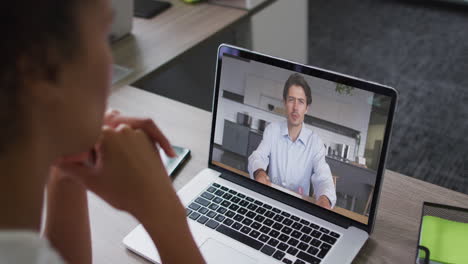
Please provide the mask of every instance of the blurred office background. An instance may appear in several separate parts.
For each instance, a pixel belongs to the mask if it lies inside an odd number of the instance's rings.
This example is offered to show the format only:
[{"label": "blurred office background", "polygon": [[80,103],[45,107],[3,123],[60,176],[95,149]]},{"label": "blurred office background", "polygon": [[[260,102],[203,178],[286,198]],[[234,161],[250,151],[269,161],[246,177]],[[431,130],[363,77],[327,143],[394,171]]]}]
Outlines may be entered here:
[{"label": "blurred office background", "polygon": [[468,6],[433,1],[399,0],[340,0],[318,1],[296,0],[277,0],[256,14],[217,34],[181,56],[164,68],[134,84],[138,87],[206,110],[211,111],[216,52],[219,43],[230,43],[272,55],[367,79],[395,87],[401,93],[386,168],[464,193],[468,193],[468,79]]}]

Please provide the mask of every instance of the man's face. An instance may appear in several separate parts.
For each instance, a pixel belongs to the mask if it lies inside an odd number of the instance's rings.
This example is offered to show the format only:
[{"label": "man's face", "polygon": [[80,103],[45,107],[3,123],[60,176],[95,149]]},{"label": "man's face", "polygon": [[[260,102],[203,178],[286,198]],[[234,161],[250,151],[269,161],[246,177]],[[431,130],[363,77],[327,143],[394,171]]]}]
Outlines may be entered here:
[{"label": "man's face", "polygon": [[305,94],[304,90],[301,86],[293,85],[289,88],[287,98],[286,96],[285,107],[287,112],[288,126],[300,126],[303,122],[305,113],[308,111],[307,98]]}]

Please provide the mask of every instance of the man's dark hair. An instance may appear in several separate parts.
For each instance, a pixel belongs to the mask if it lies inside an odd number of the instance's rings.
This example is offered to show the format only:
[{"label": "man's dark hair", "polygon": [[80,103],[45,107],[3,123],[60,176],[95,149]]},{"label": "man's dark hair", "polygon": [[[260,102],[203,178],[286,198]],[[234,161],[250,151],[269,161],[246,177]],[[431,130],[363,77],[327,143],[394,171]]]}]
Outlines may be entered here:
[{"label": "man's dark hair", "polygon": [[289,88],[294,85],[302,87],[306,96],[307,101],[307,105],[310,105],[312,102],[312,98],[311,91],[310,87],[307,82],[302,75],[301,75],[297,73],[293,73],[295,74],[291,74],[284,85],[283,96],[284,101],[288,100],[287,99]]},{"label": "man's dark hair", "polygon": [[2,2],[2,14],[0,18],[0,24],[2,28],[2,39],[0,43],[1,62],[0,67],[0,122],[2,126],[0,133],[0,154],[4,151],[7,143],[11,143],[20,137],[23,130],[21,121],[24,116],[24,103],[20,102],[20,95],[23,89],[24,81],[32,76],[54,81],[60,66],[65,60],[70,59],[76,54],[79,41],[78,9],[85,0],[10,0]]}]

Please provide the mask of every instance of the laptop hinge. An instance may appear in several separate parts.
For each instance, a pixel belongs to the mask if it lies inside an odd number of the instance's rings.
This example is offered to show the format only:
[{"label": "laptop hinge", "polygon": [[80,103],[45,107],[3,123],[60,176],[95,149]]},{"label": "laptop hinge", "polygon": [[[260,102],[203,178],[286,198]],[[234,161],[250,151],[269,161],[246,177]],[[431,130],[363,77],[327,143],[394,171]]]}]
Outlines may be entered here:
[{"label": "laptop hinge", "polygon": [[228,171],[224,170],[223,171],[220,177],[224,179],[261,194],[302,211],[320,218],[344,228],[347,228],[352,225],[352,221],[343,216],[320,207],[312,205],[308,202],[299,198],[292,196],[281,191],[252,180],[243,176],[240,176]]}]

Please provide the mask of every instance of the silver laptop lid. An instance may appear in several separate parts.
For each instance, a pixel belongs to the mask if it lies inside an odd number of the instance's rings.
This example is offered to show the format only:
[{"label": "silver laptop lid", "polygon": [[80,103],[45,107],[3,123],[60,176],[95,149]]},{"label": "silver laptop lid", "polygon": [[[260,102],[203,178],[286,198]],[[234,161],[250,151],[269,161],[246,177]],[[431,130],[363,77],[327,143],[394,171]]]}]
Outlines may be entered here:
[{"label": "silver laptop lid", "polygon": [[213,118],[210,148],[209,167],[224,172],[222,177],[342,226],[354,225],[370,233],[373,226],[383,175],[397,98],[397,93],[393,88],[333,72],[280,59],[224,44],[218,48],[217,69],[213,102]]}]

